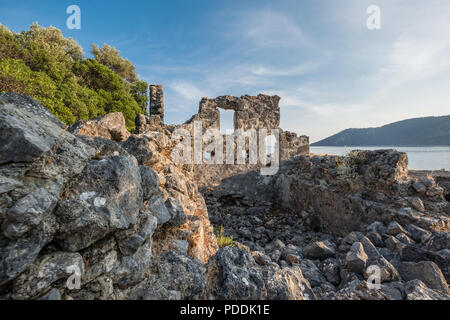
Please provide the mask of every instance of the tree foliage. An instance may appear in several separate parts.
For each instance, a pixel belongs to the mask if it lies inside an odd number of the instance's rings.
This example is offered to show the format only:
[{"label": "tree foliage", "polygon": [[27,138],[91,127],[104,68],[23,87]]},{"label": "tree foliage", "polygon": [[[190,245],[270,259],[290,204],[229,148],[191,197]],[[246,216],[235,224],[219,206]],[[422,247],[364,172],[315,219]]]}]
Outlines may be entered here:
[{"label": "tree foliage", "polygon": [[134,120],[137,114],[145,112],[148,101],[147,92],[147,83],[138,79],[135,68],[130,61],[120,57],[120,52],[111,46],[105,45],[100,49],[95,45],[91,46],[94,59],[85,59],[82,48],[72,39],[65,38],[59,29],[53,27],[45,28],[33,23],[28,31],[17,33],[12,32],[4,26],[0,25],[0,92],[12,92],[29,95],[43,104],[62,121],[70,125],[81,119],[85,120],[95,118],[111,112],[123,112],[128,129],[134,129]]}]

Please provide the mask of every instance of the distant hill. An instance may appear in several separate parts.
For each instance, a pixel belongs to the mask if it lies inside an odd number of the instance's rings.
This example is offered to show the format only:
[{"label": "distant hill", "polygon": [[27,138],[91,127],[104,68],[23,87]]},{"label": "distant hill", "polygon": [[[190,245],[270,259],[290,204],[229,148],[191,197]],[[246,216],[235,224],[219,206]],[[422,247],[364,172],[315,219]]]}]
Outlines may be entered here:
[{"label": "distant hill", "polygon": [[320,141],[312,144],[312,146],[450,146],[450,114],[449,116],[431,117],[417,118],[405,120],[389,124],[381,127],[361,129],[347,129]]}]

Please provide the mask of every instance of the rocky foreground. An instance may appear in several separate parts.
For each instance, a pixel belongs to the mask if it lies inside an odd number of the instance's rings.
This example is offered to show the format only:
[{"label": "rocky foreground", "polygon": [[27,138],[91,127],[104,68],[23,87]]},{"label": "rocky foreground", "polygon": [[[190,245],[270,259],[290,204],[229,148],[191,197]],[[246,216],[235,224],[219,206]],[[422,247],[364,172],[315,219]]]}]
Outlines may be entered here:
[{"label": "rocky foreground", "polygon": [[[357,152],[347,157],[298,156],[283,162],[278,174],[268,177],[261,176],[258,171],[248,171],[219,179],[215,183],[197,178],[202,175],[192,166],[175,164],[171,158],[173,127],[141,117],[137,119],[138,134],[128,134],[122,114],[111,114],[97,120],[79,123],[69,129],[33,99],[12,94],[1,94],[0,103],[0,299],[303,299],[449,300],[450,258],[449,182],[444,179],[437,180],[433,177],[412,177],[408,175],[406,154],[390,150]],[[234,237],[235,245],[219,248],[213,227],[223,226],[226,234]],[[380,287],[374,289],[368,281],[373,265],[378,267]]]}]

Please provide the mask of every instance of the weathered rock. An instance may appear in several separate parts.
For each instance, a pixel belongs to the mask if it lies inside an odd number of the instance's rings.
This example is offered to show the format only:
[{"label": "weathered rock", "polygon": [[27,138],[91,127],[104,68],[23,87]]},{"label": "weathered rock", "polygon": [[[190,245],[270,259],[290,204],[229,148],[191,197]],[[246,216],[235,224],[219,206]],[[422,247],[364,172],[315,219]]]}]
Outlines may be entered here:
[{"label": "weathered rock", "polygon": [[361,274],[366,266],[368,258],[368,257],[364,251],[363,245],[359,242],[355,242],[352,246],[350,251],[346,254],[345,264],[348,269],[353,272]]},{"label": "weathered rock", "polygon": [[390,282],[381,284],[380,292],[381,291],[390,300],[404,300],[406,297],[406,293],[403,282],[397,281],[395,282]]},{"label": "weathered rock", "polygon": [[413,280],[405,283],[405,288],[407,295],[406,299],[409,300],[450,300],[449,296],[444,294],[441,292],[433,290],[427,287],[422,281],[418,280]]},{"label": "weathered rock", "polygon": [[125,119],[122,113],[118,112],[119,113],[114,113],[108,114],[102,117],[93,120],[83,121],[85,120],[79,121],[71,127],[69,129],[70,132],[74,134],[87,136],[92,137],[100,137],[111,140],[116,141],[125,141],[131,135],[126,128]]},{"label": "weathered rock", "polygon": [[388,297],[380,290],[373,288],[369,287],[366,281],[354,280],[345,288],[340,290],[338,293],[343,295],[347,297],[355,296],[362,300],[388,300]]},{"label": "weathered rock", "polygon": [[65,250],[76,251],[87,247],[113,231],[127,229],[132,225],[136,224],[142,200],[141,178],[139,168],[133,159],[129,157],[111,157],[98,161],[91,161],[80,176],[73,181],[65,199],[59,201],[56,211],[57,218],[60,225],[60,229],[56,236],[57,241]]},{"label": "weathered rock", "polygon": [[61,294],[59,290],[55,289],[51,289],[50,291],[39,298],[38,300],[56,301],[62,300],[61,299]]},{"label": "weathered rock", "polygon": [[171,217],[168,223],[170,226],[175,227],[185,224],[187,221],[187,217],[185,212],[180,201],[177,199],[173,198],[169,198],[166,202],[165,204],[169,212]]},{"label": "weathered rock", "polygon": [[396,237],[392,236],[391,236],[385,240],[385,244],[388,249],[392,251],[394,251],[400,253],[405,246],[405,244],[404,244],[397,239]]},{"label": "weathered rock", "polygon": [[232,247],[227,247],[218,251],[210,260],[207,266],[207,288],[206,297],[211,298],[231,300],[246,299],[281,299],[285,300],[292,299],[300,300],[305,299],[315,299],[315,295],[310,288],[308,281],[304,279],[300,267],[295,267],[292,269],[281,269],[270,266],[264,268],[258,265],[248,251]]},{"label": "weathered rock", "polygon": [[450,236],[448,232],[441,232],[432,236],[429,240],[427,244],[427,248],[434,251],[437,251],[450,248]]},{"label": "weathered rock", "polygon": [[431,232],[412,224],[407,225],[407,229],[412,238],[416,241],[424,243],[429,240],[429,239],[431,236]]},{"label": "weathered rock", "polygon": [[300,267],[304,276],[308,281],[310,283],[311,287],[316,287],[327,282],[327,280],[320,270],[313,262],[313,261],[306,259],[305,259],[300,262]]},{"label": "weathered rock", "polygon": [[57,199],[46,191],[45,189],[39,189],[32,193],[31,193],[17,202],[13,207],[8,210],[3,220],[2,227],[2,231],[6,237],[12,240],[18,239],[33,228],[37,226],[52,212],[56,205]]},{"label": "weathered rock", "polygon": [[405,261],[415,262],[426,261],[431,261],[437,264],[442,271],[448,280],[449,276],[449,262],[450,260],[446,257],[436,252],[434,252],[421,248],[416,245],[407,245],[402,249],[401,254],[401,259]]},{"label": "weathered rock", "polygon": [[156,195],[151,198],[146,207],[146,211],[151,215],[157,218],[157,224],[160,225],[167,223],[172,217],[172,216],[165,205],[162,198],[160,196]]},{"label": "weathered rock", "polygon": [[15,162],[32,162],[51,150],[56,144],[59,139],[58,135],[63,131],[64,125],[60,122],[41,105],[28,97],[16,95],[7,95],[1,94],[0,99],[0,164]]},{"label": "weathered rock", "polygon": [[9,178],[1,176],[0,177],[0,194],[8,193],[9,192],[20,186],[22,186],[22,183],[14,179]]},{"label": "weathered rock", "polygon": [[329,241],[319,241],[317,242],[311,243],[311,244],[305,247],[303,251],[306,257],[314,259],[318,259],[323,260],[327,258],[329,258],[335,255],[335,251],[332,245]]},{"label": "weathered rock", "polygon": [[400,233],[407,233],[399,223],[395,221],[392,221],[388,226],[386,232],[386,234],[393,236],[395,236]]},{"label": "weathered rock", "polygon": [[118,245],[120,250],[123,255],[128,256],[132,255],[143,245],[145,241],[151,241],[151,237],[156,229],[157,225],[157,218],[153,216],[148,216],[145,222],[142,226],[138,233],[136,233],[125,239],[119,240]]},{"label": "weathered rock", "polygon": [[415,280],[417,279],[423,281],[429,288],[441,291],[446,294],[450,293],[447,283],[442,272],[436,264],[430,261],[423,261],[418,263],[410,262],[404,262],[400,263],[398,269],[402,277],[406,281]]},{"label": "weathered rock", "polygon": [[355,239],[361,243],[363,247],[364,251],[368,257],[366,265],[367,267],[363,272],[363,274],[366,279],[370,276],[367,271],[367,268],[373,266],[377,266],[380,270],[381,283],[385,282],[396,281],[400,279],[398,272],[392,264],[382,255],[370,241],[370,240],[361,233],[357,232],[354,232],[348,235],[348,239]]},{"label": "weathered rock", "polygon": [[56,252],[41,257],[30,266],[29,270],[19,276],[14,282],[13,297],[16,299],[27,299],[36,297],[46,290],[55,282],[61,279],[66,279],[73,275],[76,276],[82,276],[84,272],[84,264],[81,255],[77,253]]},{"label": "weathered rock", "polygon": [[140,173],[142,181],[143,197],[144,200],[150,200],[153,196],[159,192],[160,181],[158,176],[151,168],[143,166],[140,166]]},{"label": "weathered rock", "polygon": [[384,245],[383,239],[381,235],[378,233],[372,232],[368,232],[366,235],[369,240],[377,247],[383,247]]},{"label": "weathered rock", "polygon": [[379,221],[376,221],[371,224],[371,225],[366,228],[367,231],[370,232],[381,234],[387,233],[386,232],[387,228],[386,227],[383,223]]},{"label": "weathered rock", "polygon": [[119,262],[114,268],[111,272],[112,274],[112,280],[115,285],[122,289],[128,288],[135,285],[144,280],[151,265],[152,261],[152,240],[147,240],[143,245],[139,247],[133,255],[127,256],[123,256],[119,258]]},{"label": "weathered rock", "polygon": [[333,258],[329,258],[323,261],[322,261],[319,267],[322,273],[326,276],[327,280],[335,286],[338,286],[340,282],[340,264],[338,260]]}]

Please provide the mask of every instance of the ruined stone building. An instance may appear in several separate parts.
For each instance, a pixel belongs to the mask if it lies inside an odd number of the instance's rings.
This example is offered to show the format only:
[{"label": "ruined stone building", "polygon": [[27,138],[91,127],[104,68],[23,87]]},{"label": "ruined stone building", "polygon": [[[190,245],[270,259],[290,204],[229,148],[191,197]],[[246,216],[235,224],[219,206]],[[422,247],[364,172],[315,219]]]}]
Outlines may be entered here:
[{"label": "ruined stone building", "polygon": [[[220,110],[234,110],[234,130],[242,130],[246,132],[251,129],[259,130],[266,129],[269,136],[276,128],[279,133],[275,145],[279,145],[279,162],[289,159],[296,156],[309,154],[309,138],[305,136],[299,136],[294,132],[285,131],[280,128],[280,97],[260,94],[256,96],[245,95],[239,98],[231,96],[222,96],[212,99],[203,97],[200,103],[198,112],[182,125],[164,125],[164,100],[163,87],[159,85],[150,85],[150,117],[142,115],[136,119],[136,130],[138,134],[148,131],[160,131],[162,127],[172,132],[178,128],[184,128],[192,132],[194,121],[201,121],[203,134],[209,129],[221,129],[220,116]],[[241,172],[258,169],[261,165],[249,165],[248,160],[246,165],[235,165],[219,164],[215,165],[207,164],[196,165],[193,169],[200,185],[208,185],[218,183],[223,179]],[[224,135],[224,149],[226,149],[226,135]],[[249,145],[247,140],[246,150],[247,156]]]}]

